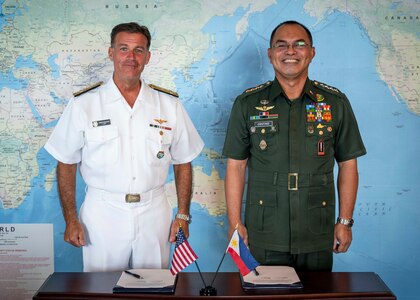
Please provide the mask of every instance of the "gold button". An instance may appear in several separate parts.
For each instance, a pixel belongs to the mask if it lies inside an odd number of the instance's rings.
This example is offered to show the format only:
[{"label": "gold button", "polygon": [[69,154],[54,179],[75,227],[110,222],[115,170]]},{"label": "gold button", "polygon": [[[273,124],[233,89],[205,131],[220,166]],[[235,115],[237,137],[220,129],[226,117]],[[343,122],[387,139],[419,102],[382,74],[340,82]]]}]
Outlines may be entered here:
[{"label": "gold button", "polygon": [[323,205],[324,207],[327,205],[326,201],[323,201],[322,203],[322,207]]},{"label": "gold button", "polygon": [[324,133],[321,129],[319,132],[319,135],[323,135]]},{"label": "gold button", "polygon": [[265,134],[263,133],[265,133],[265,129],[263,129],[265,128],[261,129],[261,133]]},{"label": "gold button", "polygon": [[262,205],[263,204],[263,200],[259,200],[259,204]]}]

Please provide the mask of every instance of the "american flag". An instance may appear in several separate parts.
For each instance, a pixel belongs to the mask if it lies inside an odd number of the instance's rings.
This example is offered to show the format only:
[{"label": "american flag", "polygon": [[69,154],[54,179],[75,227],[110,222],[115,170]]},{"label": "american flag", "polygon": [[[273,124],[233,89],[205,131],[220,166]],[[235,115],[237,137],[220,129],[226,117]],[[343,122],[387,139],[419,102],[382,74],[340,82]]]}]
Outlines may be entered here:
[{"label": "american flag", "polygon": [[172,260],[170,271],[171,271],[172,275],[175,275],[197,259],[198,258],[190,246],[187,240],[181,227],[180,226],[177,234],[176,243],[173,255]]}]

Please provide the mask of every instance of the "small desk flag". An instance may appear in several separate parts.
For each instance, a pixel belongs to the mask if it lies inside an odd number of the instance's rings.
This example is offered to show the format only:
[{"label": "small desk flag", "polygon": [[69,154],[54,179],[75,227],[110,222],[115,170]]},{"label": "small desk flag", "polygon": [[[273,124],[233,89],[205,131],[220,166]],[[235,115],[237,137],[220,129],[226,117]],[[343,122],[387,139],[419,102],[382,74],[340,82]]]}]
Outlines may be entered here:
[{"label": "small desk flag", "polygon": [[227,248],[226,252],[229,253],[235,263],[239,269],[240,273],[244,276],[256,269],[256,267],[260,265],[255,259],[250,252],[248,248],[244,243],[236,228],[236,230],[233,233],[232,237]]},{"label": "small desk flag", "polygon": [[193,262],[198,258],[189,244],[187,240],[181,227],[180,226],[176,238],[176,243],[173,255],[172,260],[170,271],[171,271],[172,275],[175,275]]}]

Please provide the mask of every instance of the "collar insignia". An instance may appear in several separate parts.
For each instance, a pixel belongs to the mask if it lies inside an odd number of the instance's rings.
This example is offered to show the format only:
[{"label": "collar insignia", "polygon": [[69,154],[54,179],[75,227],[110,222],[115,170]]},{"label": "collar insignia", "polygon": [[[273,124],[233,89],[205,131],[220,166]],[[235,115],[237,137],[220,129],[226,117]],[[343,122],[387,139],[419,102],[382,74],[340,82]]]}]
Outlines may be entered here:
[{"label": "collar insignia", "polygon": [[317,101],[320,102],[324,101],[325,100],[324,96],[320,94],[316,94]]}]

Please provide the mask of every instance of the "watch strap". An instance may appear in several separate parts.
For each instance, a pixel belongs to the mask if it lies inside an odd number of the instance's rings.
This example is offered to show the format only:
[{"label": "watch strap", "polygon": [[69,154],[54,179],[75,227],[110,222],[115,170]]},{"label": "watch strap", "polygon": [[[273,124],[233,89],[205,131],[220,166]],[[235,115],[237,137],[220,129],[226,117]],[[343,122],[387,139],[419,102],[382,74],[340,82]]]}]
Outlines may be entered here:
[{"label": "watch strap", "polygon": [[354,222],[355,221],[351,218],[349,219],[338,217],[337,219],[337,223],[344,225],[350,228],[353,226]]},{"label": "watch strap", "polygon": [[191,224],[192,220],[192,216],[190,215],[183,214],[179,213],[177,213],[175,217],[175,218],[184,220],[185,221],[189,224]]}]

